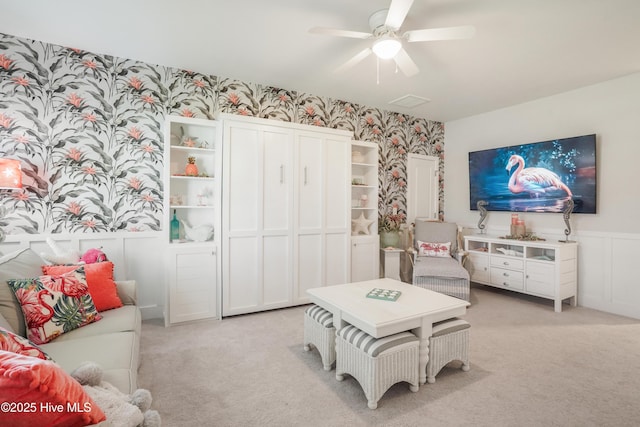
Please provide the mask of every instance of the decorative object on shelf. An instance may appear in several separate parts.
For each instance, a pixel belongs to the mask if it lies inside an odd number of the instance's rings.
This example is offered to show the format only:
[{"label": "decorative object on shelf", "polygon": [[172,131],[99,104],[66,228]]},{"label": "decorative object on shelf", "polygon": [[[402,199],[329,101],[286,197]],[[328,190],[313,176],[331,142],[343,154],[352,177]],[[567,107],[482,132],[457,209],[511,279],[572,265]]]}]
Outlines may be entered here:
[{"label": "decorative object on shelf", "polygon": [[516,238],[526,235],[526,229],[524,220],[520,219],[517,213],[513,213],[511,217],[510,236],[514,236]]},{"label": "decorative object on shelf", "polygon": [[214,234],[214,229],[213,225],[209,224],[204,224],[197,226],[191,227],[185,221],[180,221],[184,229],[185,233],[185,237],[189,240],[201,242],[211,240]]},{"label": "decorative object on shelf", "polygon": [[175,194],[174,194],[170,196],[170,205],[174,206],[180,206],[184,204],[184,199],[183,195]]},{"label": "decorative object on shelf", "polygon": [[[204,141],[199,141],[199,137],[193,137],[185,134],[183,126],[180,126],[180,135],[172,134],[171,135],[172,144],[186,147],[191,148],[208,148],[208,142]],[[174,140],[176,141],[174,144]]]},{"label": "decorative object on shelf", "polygon": [[352,151],[352,162],[355,163],[363,163],[364,161],[364,155],[359,151],[354,151],[356,150]]},{"label": "decorative object on shelf", "polygon": [[352,178],[352,185],[357,185],[359,186],[364,185],[363,179],[360,177],[356,177]]},{"label": "decorative object on shelf", "polygon": [[203,188],[197,195],[198,202],[198,206],[209,206],[209,199],[213,194],[212,190],[209,188]]},{"label": "decorative object on shelf", "polygon": [[367,207],[368,201],[368,196],[365,194],[364,194],[360,196],[360,207]]},{"label": "decorative object on shelf", "polygon": [[566,225],[566,229],[564,231],[565,236],[565,240],[558,240],[564,243],[574,242],[568,239],[571,232],[570,220],[571,214],[574,208],[574,203],[572,198],[568,198],[566,202],[565,208],[563,212],[563,219]]},{"label": "decorative object on shelf", "polygon": [[501,248],[496,248],[496,251],[508,256],[517,256],[522,257],[522,253],[511,249]]},{"label": "decorative object on shelf", "polygon": [[194,156],[189,156],[188,159],[188,163],[186,166],[185,170],[185,174],[188,176],[198,176],[198,173],[199,174],[197,165],[195,164],[195,160],[196,160]]},{"label": "decorative object on shelf", "polygon": [[487,214],[487,209],[484,207],[489,204],[487,201],[483,200],[479,200],[477,203],[477,207],[480,212],[480,218],[478,224],[478,228],[480,229],[480,233],[483,234],[485,233],[485,228],[484,221],[486,220]]},{"label": "decorative object on shelf", "polygon": [[171,241],[178,240],[180,235],[180,223],[176,215],[176,211],[174,208],[173,216],[170,222],[170,239]]},{"label": "decorative object on shelf", "polygon": [[369,235],[370,233],[369,226],[374,223],[374,220],[368,219],[364,216],[364,212],[361,212],[360,216],[356,219],[352,219],[352,235],[356,235],[361,234]]},{"label": "decorative object on shelf", "polygon": [[531,232],[526,232],[522,235],[512,235],[500,236],[499,238],[503,239],[507,239],[525,241],[545,241],[546,239],[538,237],[533,233]]}]

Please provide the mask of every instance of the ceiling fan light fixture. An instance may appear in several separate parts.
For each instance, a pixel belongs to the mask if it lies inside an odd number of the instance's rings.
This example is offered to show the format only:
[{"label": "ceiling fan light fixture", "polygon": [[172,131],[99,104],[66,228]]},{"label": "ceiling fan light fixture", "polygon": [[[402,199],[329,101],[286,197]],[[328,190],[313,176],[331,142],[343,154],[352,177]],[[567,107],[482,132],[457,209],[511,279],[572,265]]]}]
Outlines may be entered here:
[{"label": "ceiling fan light fixture", "polygon": [[401,42],[396,38],[392,37],[387,34],[379,39],[373,44],[372,49],[376,56],[381,59],[390,59],[396,56],[400,50],[402,46]]}]

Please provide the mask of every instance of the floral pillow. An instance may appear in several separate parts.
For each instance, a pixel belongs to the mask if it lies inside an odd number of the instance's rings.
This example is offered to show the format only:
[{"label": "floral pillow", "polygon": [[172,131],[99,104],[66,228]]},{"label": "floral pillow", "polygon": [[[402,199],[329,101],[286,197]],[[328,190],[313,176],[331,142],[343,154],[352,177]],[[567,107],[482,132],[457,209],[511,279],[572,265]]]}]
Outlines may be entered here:
[{"label": "floral pillow", "polygon": [[14,293],[21,306],[25,319],[27,330],[27,337],[36,344],[43,344],[49,342],[62,334],[99,320],[101,316],[97,311],[89,292],[83,267],[61,275],[47,275],[36,278],[22,279],[12,279],[7,282]]},{"label": "floral pillow", "polygon": [[51,360],[51,358],[40,348],[22,336],[17,335],[6,329],[0,327],[0,350],[7,351],[27,356],[36,357],[45,360]]},{"label": "floral pillow", "polygon": [[423,242],[418,240],[418,256],[441,257],[450,257],[451,255],[450,250],[451,242],[441,243],[437,243]]}]

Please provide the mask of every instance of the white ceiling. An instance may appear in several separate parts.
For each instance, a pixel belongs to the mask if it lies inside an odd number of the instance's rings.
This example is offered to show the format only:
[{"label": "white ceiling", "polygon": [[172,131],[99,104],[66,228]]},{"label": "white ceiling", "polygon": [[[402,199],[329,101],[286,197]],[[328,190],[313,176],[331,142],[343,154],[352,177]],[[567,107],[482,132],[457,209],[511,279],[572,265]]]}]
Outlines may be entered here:
[{"label": "white ceiling", "polygon": [[[313,94],[445,122],[586,86],[640,71],[640,0],[415,0],[401,30],[466,25],[475,25],[477,33],[474,39],[404,44],[406,49],[421,71],[410,79],[395,71],[393,62],[380,62],[380,83],[376,85],[376,61],[372,55],[351,70],[337,74],[333,71],[351,57],[370,45],[372,41],[308,34],[308,28],[319,26],[369,32],[368,19],[373,12],[389,7],[390,0],[119,0],[103,1],[71,0],[0,0],[0,32],[106,54]],[[391,106],[388,102],[408,94],[428,98],[432,102],[410,109]]]}]

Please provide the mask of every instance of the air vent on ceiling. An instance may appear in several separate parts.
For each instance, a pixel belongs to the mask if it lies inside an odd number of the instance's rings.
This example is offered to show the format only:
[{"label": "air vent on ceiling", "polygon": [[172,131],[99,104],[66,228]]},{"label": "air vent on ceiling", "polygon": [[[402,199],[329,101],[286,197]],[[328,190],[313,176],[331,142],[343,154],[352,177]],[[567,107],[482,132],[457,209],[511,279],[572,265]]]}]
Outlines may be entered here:
[{"label": "air vent on ceiling", "polygon": [[430,102],[430,99],[425,98],[414,95],[409,94],[396,99],[389,102],[389,104],[400,107],[407,108],[413,108],[428,102]]}]

